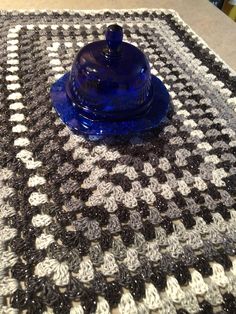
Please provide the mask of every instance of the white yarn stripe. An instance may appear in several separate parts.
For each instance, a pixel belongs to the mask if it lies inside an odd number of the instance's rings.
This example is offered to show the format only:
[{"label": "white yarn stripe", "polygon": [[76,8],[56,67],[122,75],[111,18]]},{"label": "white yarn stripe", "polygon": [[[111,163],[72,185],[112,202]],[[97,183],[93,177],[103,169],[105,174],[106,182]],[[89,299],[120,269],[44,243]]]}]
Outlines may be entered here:
[{"label": "white yarn stripe", "polygon": [[60,286],[64,286],[68,284],[69,282],[69,269],[67,264],[65,263],[60,263],[55,259],[51,259],[47,257],[46,256],[45,260],[37,264],[35,268],[35,274],[40,277],[46,276],[48,277],[52,277],[53,280],[56,285]]},{"label": "white yarn stripe", "polygon": [[50,225],[51,221],[52,221],[52,217],[48,215],[44,214],[37,214],[39,215],[35,215],[32,219],[32,224],[36,227],[41,227]]},{"label": "white yarn stripe", "polygon": [[[11,82],[14,81],[19,81],[19,76],[15,75],[7,75],[6,78],[6,80]],[[18,54],[14,55],[17,56],[17,55]]]},{"label": "white yarn stripe", "polygon": [[18,287],[18,282],[14,279],[7,276],[4,276],[4,278],[0,280],[0,296],[5,296],[10,295],[16,291]]},{"label": "white yarn stripe", "polygon": [[149,314],[150,312],[146,306],[142,303],[140,303],[137,305],[138,313],[139,314]]},{"label": "white yarn stripe", "polygon": [[198,271],[194,270],[191,273],[191,278],[190,287],[191,287],[193,292],[197,295],[203,295],[208,291],[208,287],[206,283],[204,281],[202,276]]},{"label": "white yarn stripe", "polygon": [[181,307],[185,308],[188,312],[192,314],[197,313],[200,311],[200,307],[199,306],[197,297],[195,295],[191,289],[192,288],[188,288],[185,292],[185,296],[184,297],[181,301]]},{"label": "white yarn stripe", "polygon": [[[5,197],[4,193],[0,193],[0,225],[1,229],[0,246],[1,257],[0,268],[0,298],[5,295],[14,293],[13,292],[17,289],[18,285],[17,281],[7,276],[6,269],[13,266],[14,266],[18,259],[14,252],[9,252],[6,248],[5,242],[10,240],[14,238],[17,234],[17,230],[3,225],[6,218],[15,214],[15,210],[5,203]],[[3,186],[3,180],[5,181],[11,178],[13,174],[13,172],[3,167],[0,171],[0,187]]]},{"label": "white yarn stripe", "polygon": [[15,122],[20,122],[24,120],[25,119],[24,114],[20,113],[15,113],[17,114],[12,114],[10,118],[10,121]]},{"label": "white yarn stripe", "polygon": [[28,185],[29,187],[33,187],[38,185],[42,185],[46,183],[46,182],[45,178],[41,176],[36,175],[31,177],[30,177],[28,181]]},{"label": "white yarn stripe", "polygon": [[42,162],[40,161],[35,161],[33,157],[33,153],[27,150],[22,150],[15,156],[18,158],[25,164],[27,169],[35,169],[41,166],[42,164]]},{"label": "white yarn stripe", "polygon": [[175,303],[180,303],[183,299],[185,297],[185,293],[184,292],[180,287],[178,282],[177,279],[171,276],[167,278],[167,286],[165,290],[168,297]]},{"label": "white yarn stripe", "polygon": [[[17,230],[13,228],[9,228],[8,226],[4,226],[4,220],[15,213],[15,210],[5,203],[5,199],[13,193],[13,189],[12,189],[6,185],[6,188],[3,188],[3,180],[6,181],[11,178],[13,174],[10,170],[2,168],[0,171],[0,185],[1,189],[0,196],[0,213],[1,238],[0,243],[1,261],[0,266],[0,303],[1,303],[2,296],[10,295],[15,292],[18,287],[18,282],[14,279],[5,274],[6,268],[11,267],[17,262],[17,256],[12,252],[6,250],[5,242],[10,240],[14,238],[17,234]],[[15,313],[16,311],[8,306],[4,306],[4,310],[3,309],[1,311],[6,311],[6,313]],[[12,39],[7,39],[7,47],[13,47],[16,42]],[[17,54],[10,54],[9,50],[16,50],[14,49],[9,49],[8,51],[9,60],[15,60],[13,59]],[[16,121],[20,120],[25,116],[14,116],[12,120],[11,121],[17,120]],[[14,93],[9,95],[8,99],[14,98]],[[20,98],[19,95],[21,94],[17,94],[15,98]],[[14,38],[18,38],[15,35]],[[0,306],[2,308],[2,303]]]},{"label": "white yarn stripe", "polygon": [[9,100],[18,100],[22,98],[22,94],[18,92],[13,92],[15,93],[11,93],[7,98]]},{"label": "white yarn stripe", "polygon": [[122,296],[118,307],[119,309],[120,314],[138,314],[138,310],[136,306],[135,302],[131,294],[129,293],[124,293]]},{"label": "white yarn stripe", "polygon": [[38,206],[38,205],[46,203],[48,200],[47,195],[45,194],[43,194],[39,192],[32,192],[29,198],[29,203],[33,206]]},{"label": "white yarn stripe", "polygon": [[[59,286],[63,286],[68,284],[69,280],[69,266],[65,263],[60,263],[54,259],[45,258],[45,261],[41,262],[36,265],[35,272],[39,277],[44,276],[51,276],[55,284]],[[33,169],[41,166],[41,161],[34,161],[33,157],[31,152],[24,150],[17,154],[19,158],[26,164],[27,168]],[[54,236],[50,234],[43,233],[38,237],[36,239],[36,249],[43,249],[47,248],[50,244],[54,242]],[[47,195],[39,192],[32,192],[29,198],[29,203],[34,206],[37,206],[44,203],[47,203],[48,201]],[[38,227],[47,226],[51,223],[51,217],[47,215],[36,214],[32,219],[33,225]],[[35,176],[29,178],[28,185],[36,187],[36,186],[40,186],[46,183],[46,180],[42,177],[36,174]],[[81,272],[81,276],[85,276],[86,272],[82,268]],[[57,50],[57,43],[53,43],[53,49]],[[83,265],[80,267],[83,268]]]},{"label": "white yarn stripe", "polygon": [[9,307],[7,306],[2,306],[2,310],[1,308],[2,312],[2,314],[18,314],[19,313],[18,309]]},{"label": "white yarn stripe", "polygon": [[114,256],[113,254],[109,252],[105,252],[104,255],[104,261],[102,265],[101,266],[101,272],[106,276],[111,276],[119,272],[119,269]]},{"label": "white yarn stripe", "polygon": [[[14,74],[6,76],[6,78],[9,83],[7,87],[11,92],[8,98],[11,102],[9,109],[13,111],[10,117],[10,122],[16,122],[17,124],[12,128],[13,134],[24,132],[25,137],[15,138],[14,145],[21,148],[29,146],[30,142],[26,135],[28,127],[18,122],[24,121],[26,117],[18,111],[25,107],[21,101],[22,95],[19,91],[21,87],[17,73],[19,69],[16,65],[19,64],[18,55],[18,33],[21,28],[20,25],[9,30],[8,38],[7,45],[8,43],[7,49],[8,55],[7,66],[8,70]],[[68,284],[69,280],[69,275],[68,266],[65,264],[61,264],[52,259],[51,264],[52,278],[55,284],[61,286]],[[42,165],[42,161],[34,160],[32,151],[22,149],[17,153],[16,157],[21,160],[27,169],[31,169],[33,170],[38,168]],[[28,201],[33,207],[48,202],[47,195],[42,193],[38,190],[31,193]],[[54,242],[54,238],[53,235],[42,233],[36,240],[36,249],[44,249]],[[38,214],[32,218],[32,222],[35,227],[47,227],[51,222],[51,217],[47,215],[42,215]],[[46,180],[42,177],[36,174],[29,178],[28,185],[36,188],[46,183]],[[43,271],[40,267],[41,264],[36,266],[36,272],[40,276]],[[12,236],[13,231],[9,230],[3,230],[3,233],[8,233],[8,238]],[[28,25],[27,29],[33,29],[34,25]],[[14,292],[12,285],[10,293]],[[49,264],[42,262],[45,267]],[[50,272],[46,268],[45,273]]]},{"label": "white yarn stripe", "polygon": [[[7,65],[18,65],[19,63],[19,61],[18,60],[10,59],[8,60],[7,61]],[[15,66],[14,69],[16,68]],[[18,67],[17,68],[18,70]]]},{"label": "white yarn stripe", "polygon": [[232,262],[232,269],[231,270],[235,277],[236,275],[236,260],[235,258]]},{"label": "white yarn stripe", "polygon": [[[45,249],[51,244],[55,241],[53,235],[49,234],[42,233],[39,237],[36,238],[36,248],[39,249]],[[33,217],[32,219],[34,219]]]},{"label": "white yarn stripe", "polygon": [[85,260],[80,263],[80,269],[79,267],[78,277],[80,281],[85,283],[91,281],[94,277],[94,271],[92,263],[90,260],[90,259],[86,260]]},{"label": "white yarn stripe", "polygon": [[154,286],[153,284],[146,284],[146,292],[145,297],[143,301],[144,301],[144,303],[149,310],[155,310],[162,307],[162,302],[159,294],[157,290]]},{"label": "white yarn stripe", "polygon": [[19,110],[25,108],[25,106],[20,102],[17,102],[10,104],[9,109],[15,110]]},{"label": "white yarn stripe", "polygon": [[24,125],[20,124],[15,125],[17,126],[12,127],[12,132],[14,133],[18,133],[25,132],[29,129]]},{"label": "white yarn stripe", "polygon": [[14,144],[15,146],[24,147],[29,145],[30,143],[30,141],[26,138],[17,138],[16,140],[15,138]]},{"label": "white yarn stripe", "polygon": [[108,303],[104,298],[100,298],[97,304],[97,306],[95,314],[110,314],[110,308]]},{"label": "white yarn stripe", "polygon": [[124,262],[129,270],[131,271],[135,271],[140,265],[140,263],[138,257],[138,253],[135,249],[131,248],[129,250],[128,248],[126,255],[127,253],[127,256],[125,260],[124,261]]},{"label": "white yarn stripe", "polygon": [[9,84],[7,85],[7,89],[12,90],[16,90],[21,88],[19,87],[21,87],[19,83],[14,83],[16,84]]},{"label": "white yarn stripe", "polygon": [[223,266],[219,264],[214,262],[213,264],[212,262],[213,275],[211,276],[211,280],[218,286],[221,288],[225,288],[229,283],[229,281],[225,274]]},{"label": "white yarn stripe", "polygon": [[70,314],[84,314],[84,311],[81,305],[74,305],[70,310]]}]

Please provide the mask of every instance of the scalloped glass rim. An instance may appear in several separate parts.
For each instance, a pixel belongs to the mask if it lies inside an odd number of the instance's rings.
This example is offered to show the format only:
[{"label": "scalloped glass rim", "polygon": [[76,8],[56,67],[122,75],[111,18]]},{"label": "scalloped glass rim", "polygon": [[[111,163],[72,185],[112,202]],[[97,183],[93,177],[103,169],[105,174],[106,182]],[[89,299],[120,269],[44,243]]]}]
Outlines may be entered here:
[{"label": "scalloped glass rim", "polygon": [[66,86],[70,73],[68,72],[56,81],[51,87],[50,93],[53,106],[63,122],[76,134],[101,135],[122,135],[131,134],[151,129],[157,127],[166,116],[169,108],[170,97],[168,92],[162,81],[153,75],[152,74],[153,97],[149,111],[144,115],[137,118],[120,121],[96,121],[87,119],[83,116],[81,110],[68,98],[66,91]]}]

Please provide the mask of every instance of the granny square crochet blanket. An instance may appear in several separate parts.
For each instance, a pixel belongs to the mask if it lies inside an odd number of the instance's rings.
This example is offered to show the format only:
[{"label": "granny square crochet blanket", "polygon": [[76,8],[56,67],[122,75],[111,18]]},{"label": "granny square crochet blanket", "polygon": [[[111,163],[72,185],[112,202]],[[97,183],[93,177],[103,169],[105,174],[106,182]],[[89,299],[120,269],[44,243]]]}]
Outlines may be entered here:
[{"label": "granny square crochet blanket", "polygon": [[[0,314],[22,313],[35,314],[106,314],[110,313],[131,314],[157,313],[162,314],[236,314],[236,74],[171,10],[126,10],[122,11],[0,12],[0,253]],[[89,42],[103,38],[106,26],[115,22],[124,27],[124,40],[137,45],[148,57],[152,72],[163,81],[171,95],[171,110],[162,125],[153,131],[128,137],[103,138],[75,136],[60,120],[52,107],[49,90],[52,83],[70,69],[72,61],[79,49]]]}]

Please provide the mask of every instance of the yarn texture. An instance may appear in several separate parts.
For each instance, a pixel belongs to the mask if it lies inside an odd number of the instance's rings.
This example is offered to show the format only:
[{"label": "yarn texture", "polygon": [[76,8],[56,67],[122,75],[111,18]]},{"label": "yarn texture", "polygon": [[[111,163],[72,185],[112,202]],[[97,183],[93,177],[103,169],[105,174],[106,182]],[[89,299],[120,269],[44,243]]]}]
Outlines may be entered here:
[{"label": "yarn texture", "polygon": [[[236,313],[236,74],[171,10],[144,10],[1,12],[0,25],[0,220],[1,229],[0,244],[0,313],[108,314],[115,308],[122,314]],[[124,40],[141,48],[149,59],[152,73],[163,81],[171,95],[171,107],[166,120],[156,130],[128,137],[104,138],[76,136],[63,124],[52,108],[49,92],[51,84],[69,70],[76,53],[84,45],[95,40],[103,39],[106,26],[115,22],[124,27]]]}]

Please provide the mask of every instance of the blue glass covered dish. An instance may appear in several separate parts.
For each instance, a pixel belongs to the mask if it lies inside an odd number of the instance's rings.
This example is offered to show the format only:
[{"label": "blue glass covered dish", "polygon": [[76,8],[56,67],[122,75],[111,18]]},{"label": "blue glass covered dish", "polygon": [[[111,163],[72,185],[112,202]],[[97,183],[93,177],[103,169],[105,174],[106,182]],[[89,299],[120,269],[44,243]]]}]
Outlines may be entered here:
[{"label": "blue glass covered dish", "polygon": [[109,25],[106,31],[106,40],[103,40],[91,43],[82,48],[76,56],[72,66],[71,71],[63,76],[52,85],[51,90],[51,97],[53,105],[62,120],[73,132],[94,135],[116,135],[134,133],[142,131],[156,127],[163,119],[167,114],[169,102],[169,95],[165,87],[161,81],[150,73],[150,68],[149,63],[145,55],[139,49],[132,45],[122,41],[123,37],[123,29],[117,25]]}]

